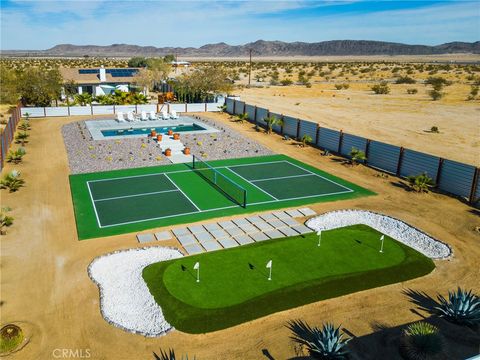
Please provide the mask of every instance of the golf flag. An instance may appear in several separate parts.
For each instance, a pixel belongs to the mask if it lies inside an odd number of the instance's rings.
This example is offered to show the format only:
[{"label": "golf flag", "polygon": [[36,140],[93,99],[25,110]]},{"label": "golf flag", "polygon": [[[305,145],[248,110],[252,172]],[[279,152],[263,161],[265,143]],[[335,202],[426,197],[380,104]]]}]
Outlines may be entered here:
[{"label": "golf flag", "polygon": [[321,244],[321,240],[322,230],[318,230],[317,232],[318,240],[318,246],[322,245]]},{"label": "golf flag", "polygon": [[383,253],[384,238],[384,235],[382,235],[380,239],[381,241],[381,245],[380,252]]},{"label": "golf flag", "polygon": [[384,235],[382,235],[380,239],[382,242],[384,239]]},{"label": "golf flag", "polygon": [[198,270],[200,266],[199,262],[196,262],[193,269],[196,270]]},{"label": "golf flag", "polygon": [[272,266],[272,260],[268,261],[268,262],[266,266],[266,268],[271,268]]}]

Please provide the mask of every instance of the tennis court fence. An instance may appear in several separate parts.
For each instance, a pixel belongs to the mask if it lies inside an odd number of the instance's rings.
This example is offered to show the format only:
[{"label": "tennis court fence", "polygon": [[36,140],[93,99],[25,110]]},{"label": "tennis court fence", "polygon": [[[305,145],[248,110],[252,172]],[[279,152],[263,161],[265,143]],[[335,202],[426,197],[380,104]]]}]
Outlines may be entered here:
[{"label": "tennis court fence", "polygon": [[228,197],[241,206],[246,208],[247,202],[247,190],[245,189],[210,165],[193,154],[193,170],[213,185]]},{"label": "tennis court fence", "polygon": [[471,204],[478,206],[480,202],[480,168],[475,166],[408,149],[403,147],[381,142],[336,130],[320,127],[317,123],[278,113],[274,113],[265,108],[254,106],[233,98],[226,98],[226,112],[232,115],[247,114],[250,122],[259,126],[266,127],[268,118],[274,116],[282,120],[280,124],[274,125],[272,131],[296,139],[300,139],[306,135],[310,137],[312,145],[344,157],[349,158],[353,147],[364,152],[367,159],[364,165],[384,171],[399,177],[403,177],[425,173],[434,181],[438,190],[454,195],[466,200]]}]

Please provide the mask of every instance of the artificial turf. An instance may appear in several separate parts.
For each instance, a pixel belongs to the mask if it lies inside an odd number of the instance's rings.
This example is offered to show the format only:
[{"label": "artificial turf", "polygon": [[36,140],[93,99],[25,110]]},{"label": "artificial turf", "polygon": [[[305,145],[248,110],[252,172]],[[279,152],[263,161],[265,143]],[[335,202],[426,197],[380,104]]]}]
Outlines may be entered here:
[{"label": "artificial turf", "polygon": [[[384,251],[379,253],[381,233],[365,225],[357,225],[323,232],[320,247],[316,233],[269,241],[152,264],[144,269],[143,276],[151,293],[161,307],[167,321],[179,330],[190,333],[202,333],[222,329],[279,311],[321,300],[375,287],[407,280],[428,274],[434,269],[433,261],[413,249],[385,236]],[[273,260],[272,281],[268,280],[268,270],[265,266],[269,260]],[[200,282],[196,283],[196,272],[193,267],[197,260],[200,264]]]},{"label": "artificial turf", "polygon": [[[190,164],[180,164],[71,175],[70,184],[75,213],[78,236],[80,240],[107,236],[184,223],[190,223],[215,217],[262,211],[304,205],[311,203],[348,199],[375,194],[373,192],[284,155],[268,156],[212,161],[208,162],[229,178],[238,183],[247,190],[247,208],[239,206],[191,169]],[[294,177],[305,172],[311,172],[317,175],[308,175],[304,177]],[[160,191],[176,189],[177,186],[182,192],[160,192]],[[289,175],[284,179],[269,180],[268,178]],[[247,164],[258,164],[258,166],[241,167]],[[92,198],[96,200],[96,211],[92,203]],[[350,192],[340,192],[348,188]],[[292,164],[287,167],[286,162]],[[112,199],[119,196],[123,198]],[[182,196],[188,196],[189,200]]]}]

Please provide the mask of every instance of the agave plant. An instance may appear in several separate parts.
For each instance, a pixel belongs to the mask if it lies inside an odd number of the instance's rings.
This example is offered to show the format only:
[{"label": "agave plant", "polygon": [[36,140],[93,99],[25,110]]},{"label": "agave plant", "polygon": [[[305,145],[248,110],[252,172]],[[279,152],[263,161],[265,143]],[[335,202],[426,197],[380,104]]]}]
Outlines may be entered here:
[{"label": "agave plant", "polygon": [[16,135],[15,140],[16,143],[20,143],[22,147],[29,141],[27,140],[30,135],[25,131],[23,132],[21,132]]},{"label": "agave plant", "polygon": [[315,327],[311,327],[306,323],[300,320],[291,321],[287,324],[287,328],[293,332],[292,340],[297,343],[306,347],[311,357],[315,359],[336,360],[346,359],[348,355],[347,344],[350,339],[343,339],[343,334],[340,333],[340,327],[335,328],[334,324],[328,323],[323,325],[322,329]]},{"label": "agave plant", "polygon": [[449,292],[448,300],[441,295],[437,296],[440,304],[435,308],[438,315],[453,323],[464,325],[474,326],[480,324],[480,297],[472,292],[472,290],[468,291],[464,290],[459,287],[456,292]]},{"label": "agave plant", "polygon": [[2,207],[0,213],[0,235],[5,235],[6,233],[6,228],[11,226],[12,225],[13,225],[14,218],[6,214],[11,211],[11,208],[7,207]]},{"label": "agave plant", "polygon": [[[173,349],[169,349],[169,351],[168,352],[161,349],[160,352],[160,354],[158,356],[154,351],[153,355],[155,360],[188,360],[188,355],[182,356],[183,357],[178,357],[175,355],[175,351]],[[192,359],[195,360],[195,357]]]},{"label": "agave plant", "polygon": [[20,173],[16,170],[12,170],[11,172],[4,176],[4,177],[0,182],[0,189],[9,189],[10,192],[14,192],[24,185],[25,181],[20,177]]},{"label": "agave plant", "polygon": [[31,129],[29,122],[27,120],[23,120],[21,124],[19,124],[17,128],[20,130],[24,131],[24,132]]},{"label": "agave plant", "polygon": [[406,178],[408,182],[408,186],[413,190],[417,192],[428,192],[430,188],[431,187],[435,185],[432,179],[426,173],[422,173],[424,174],[407,176]]},{"label": "agave plant", "polygon": [[423,360],[432,359],[443,352],[444,343],[443,338],[439,332],[438,328],[426,322],[418,322],[408,326],[406,330],[404,330],[403,335],[402,342],[400,346],[400,351],[404,357],[410,360]]},{"label": "agave plant", "polygon": [[16,150],[10,150],[7,156],[7,161],[12,163],[17,164],[21,162],[23,157],[26,153],[25,149],[22,147],[21,147]]},{"label": "agave plant", "polygon": [[350,161],[352,165],[356,165],[360,162],[362,162],[366,160],[367,159],[364,151],[358,149],[354,147],[353,146],[349,154],[351,159]]}]

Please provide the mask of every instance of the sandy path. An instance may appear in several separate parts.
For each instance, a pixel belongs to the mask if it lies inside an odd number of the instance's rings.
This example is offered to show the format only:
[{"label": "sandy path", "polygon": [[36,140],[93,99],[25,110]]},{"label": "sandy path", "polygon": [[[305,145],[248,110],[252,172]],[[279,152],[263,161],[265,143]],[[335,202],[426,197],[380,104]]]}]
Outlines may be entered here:
[{"label": "sandy path", "polygon": [[[324,203],[311,206],[318,212],[347,208],[362,208],[385,213],[403,220],[450,244],[456,256],[450,261],[437,261],[437,270],[424,278],[349,295],[293,309],[219,332],[203,335],[190,335],[176,331],[162,338],[146,338],[125,332],[106,323],[99,312],[98,288],[88,277],[86,269],[92,259],[107,252],[138,246],[134,234],[82,241],[77,240],[68,180],[67,160],[60,129],[64,123],[80,119],[32,119],[31,141],[27,146],[28,153],[23,165],[14,166],[23,172],[28,185],[17,193],[8,194],[3,189],[0,193],[2,205],[11,205],[16,222],[7,235],[1,237],[1,322],[25,321],[31,324],[33,334],[30,344],[10,359],[54,359],[53,350],[60,348],[89,350],[92,359],[148,359],[160,348],[172,347],[183,353],[196,354],[198,359],[263,359],[262,349],[267,349],[275,359],[285,359],[295,355],[284,324],[291,318],[301,318],[313,324],[329,321],[341,323],[357,336],[372,333],[371,322],[375,320],[393,325],[420,319],[410,309],[411,305],[401,293],[402,288],[420,289],[432,295],[437,291],[444,292],[459,285],[478,288],[480,273],[478,266],[480,235],[472,230],[480,224],[478,213],[455,199],[435,194],[421,195],[409,194],[390,183],[397,180],[377,178],[374,171],[363,167],[351,168],[320,156],[317,149],[303,149],[287,144],[278,137],[256,133],[249,124],[233,124],[235,128],[278,152],[287,154],[378,192],[378,196],[331,203]],[[213,113],[211,116],[227,123],[227,116]]]}]

